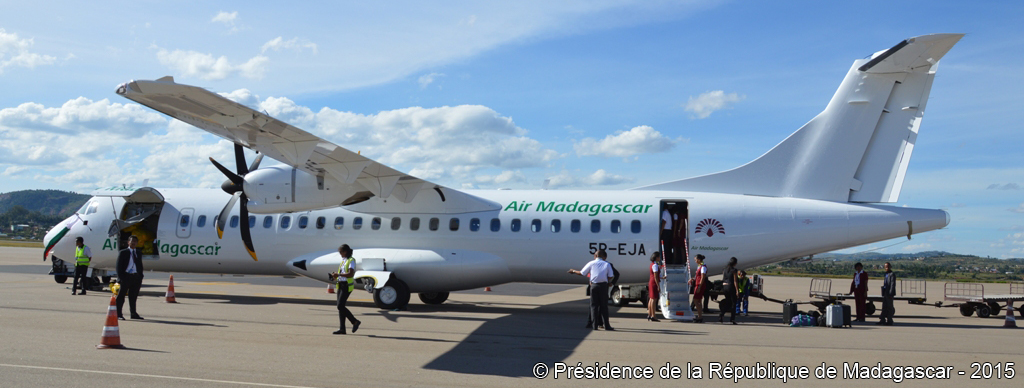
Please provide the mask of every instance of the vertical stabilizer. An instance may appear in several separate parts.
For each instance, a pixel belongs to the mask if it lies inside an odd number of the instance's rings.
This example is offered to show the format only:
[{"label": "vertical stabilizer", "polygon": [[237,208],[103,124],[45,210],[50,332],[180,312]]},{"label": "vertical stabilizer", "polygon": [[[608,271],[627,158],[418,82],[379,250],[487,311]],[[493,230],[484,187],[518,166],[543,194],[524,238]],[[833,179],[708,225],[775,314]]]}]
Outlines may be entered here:
[{"label": "vertical stabilizer", "polygon": [[960,34],[936,34],[910,38],[889,49],[874,54],[871,58],[854,61],[853,65],[825,110],[768,152],[748,164],[723,172],[639,188],[646,190],[696,191],[814,199],[845,202],[894,202],[898,199],[939,60],[964,35]]}]

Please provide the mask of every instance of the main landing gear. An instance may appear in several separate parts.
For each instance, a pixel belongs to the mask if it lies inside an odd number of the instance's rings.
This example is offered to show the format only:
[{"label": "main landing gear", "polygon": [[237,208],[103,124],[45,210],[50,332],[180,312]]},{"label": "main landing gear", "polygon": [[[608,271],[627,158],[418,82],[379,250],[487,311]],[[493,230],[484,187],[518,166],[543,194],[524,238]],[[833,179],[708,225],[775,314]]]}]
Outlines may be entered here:
[{"label": "main landing gear", "polygon": [[409,303],[410,297],[410,292],[408,287],[404,282],[397,278],[392,278],[384,286],[373,291],[373,299],[376,306],[382,309],[391,310],[403,308]]}]

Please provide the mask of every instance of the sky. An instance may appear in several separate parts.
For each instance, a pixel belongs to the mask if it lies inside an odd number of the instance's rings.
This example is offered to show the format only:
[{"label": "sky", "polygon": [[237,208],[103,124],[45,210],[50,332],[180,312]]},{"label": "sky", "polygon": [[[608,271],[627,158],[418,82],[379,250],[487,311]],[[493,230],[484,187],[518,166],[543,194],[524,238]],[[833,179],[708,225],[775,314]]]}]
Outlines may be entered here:
[{"label": "sky", "polygon": [[5,4],[0,23],[0,190],[57,189],[88,193],[97,187],[147,182],[154,187],[218,187],[224,178],[206,158],[231,161],[231,144],[120,97],[113,92],[123,81],[173,76],[177,82],[200,86],[263,110],[298,127],[405,172],[454,188],[574,189],[619,190],[722,171],[755,159],[823,110],[852,63],[910,37],[933,33],[967,33],[940,63],[901,196],[895,206],[947,209],[953,221],[943,230],[841,251],[900,253],[936,250],[1003,258],[1024,256],[1024,138],[1021,102],[1024,98],[1024,3],[941,1],[780,2],[619,0],[482,2],[476,1],[327,2],[301,5],[277,2],[161,2],[136,0],[99,2],[43,1]]}]

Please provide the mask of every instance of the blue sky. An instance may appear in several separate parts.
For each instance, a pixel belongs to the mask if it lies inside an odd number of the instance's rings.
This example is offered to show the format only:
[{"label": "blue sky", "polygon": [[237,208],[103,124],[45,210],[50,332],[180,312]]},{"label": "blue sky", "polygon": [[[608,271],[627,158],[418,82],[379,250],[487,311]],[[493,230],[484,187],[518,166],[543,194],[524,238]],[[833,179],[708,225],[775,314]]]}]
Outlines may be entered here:
[{"label": "blue sky", "polygon": [[[275,2],[182,2],[172,7],[158,1],[5,3],[0,25],[0,192],[48,188],[87,192],[104,185],[149,181],[156,187],[217,187],[223,179],[205,158],[230,159],[229,144],[114,95],[115,86],[131,79],[154,79],[166,75],[222,93],[404,171],[456,188],[540,188],[546,179],[552,189],[622,189],[730,169],[758,157],[822,110],[853,61],[917,35],[950,32],[968,34],[942,59],[898,206],[947,209],[954,219],[949,227],[882,250],[887,253],[941,250],[999,257],[1024,257],[1024,138],[1020,106],[1024,89],[1024,5],[1018,2],[886,1],[837,2],[641,1],[546,1],[336,3],[300,6]],[[891,241],[845,251],[854,252],[891,245]]]}]

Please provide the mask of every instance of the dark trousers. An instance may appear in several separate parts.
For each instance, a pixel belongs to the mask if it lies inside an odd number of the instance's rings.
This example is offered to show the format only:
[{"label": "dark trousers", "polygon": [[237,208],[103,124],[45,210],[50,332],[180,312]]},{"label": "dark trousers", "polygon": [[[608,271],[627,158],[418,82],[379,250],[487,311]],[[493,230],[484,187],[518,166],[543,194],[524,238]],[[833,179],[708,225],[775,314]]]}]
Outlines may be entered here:
[{"label": "dark trousers", "polygon": [[607,328],[610,327],[608,308],[608,283],[595,283],[590,285],[591,319],[595,327],[602,324]]},{"label": "dark trousers", "polygon": [[678,261],[675,253],[676,249],[674,242],[672,231],[662,229],[660,236],[664,249],[663,254],[666,264],[682,264]]},{"label": "dark trousers", "polygon": [[89,269],[88,265],[76,265],[75,269],[72,289],[74,294],[78,288],[81,278],[81,290],[84,295],[90,287],[91,283],[91,279],[87,275]]},{"label": "dark trousers", "polygon": [[355,324],[357,321],[352,313],[346,306],[347,301],[351,294],[346,284],[342,284],[337,292],[337,308],[339,311],[340,329],[343,333],[346,329],[345,324],[345,320],[348,319],[350,323]]},{"label": "dark trousers", "polygon": [[128,299],[131,316],[138,316],[136,304],[142,281],[142,277],[137,274],[126,274],[123,279],[119,279],[121,287],[116,299],[117,313],[118,317],[122,317],[122,309],[126,295]]},{"label": "dark trousers", "polygon": [[882,322],[892,323],[894,314],[894,305],[893,307],[894,298],[890,296],[883,297],[882,308],[880,318]]},{"label": "dark trousers", "polygon": [[730,321],[735,321],[736,311],[735,307],[736,297],[736,293],[735,289],[727,286],[724,290],[724,299],[722,303],[722,307],[720,313],[720,320],[723,320],[725,313],[728,312],[730,313]]},{"label": "dark trousers", "polygon": [[865,320],[866,312],[866,307],[867,297],[866,292],[854,292],[855,300],[856,315],[857,319],[861,321]]}]

